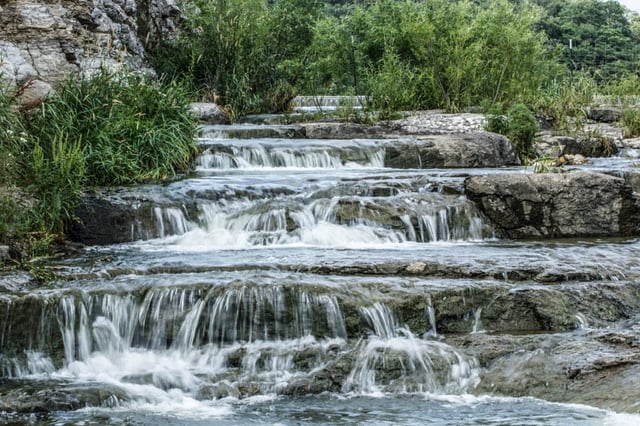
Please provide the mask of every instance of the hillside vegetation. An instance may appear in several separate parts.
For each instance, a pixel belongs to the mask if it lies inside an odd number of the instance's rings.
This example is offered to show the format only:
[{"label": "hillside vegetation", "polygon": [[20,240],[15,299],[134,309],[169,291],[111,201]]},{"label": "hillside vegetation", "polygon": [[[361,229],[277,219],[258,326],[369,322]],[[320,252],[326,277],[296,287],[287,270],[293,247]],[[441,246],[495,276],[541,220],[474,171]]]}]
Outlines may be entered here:
[{"label": "hillside vegetation", "polygon": [[286,111],[294,95],[364,95],[370,97],[369,107],[378,110],[402,110],[444,108],[450,111],[483,104],[506,104],[523,103],[534,109],[544,109],[573,84],[573,79],[587,80],[603,94],[618,90],[622,80],[626,92],[637,93],[638,48],[640,21],[616,1],[586,0],[495,0],[459,1],[373,0],[369,1],[263,0],[208,1],[194,0],[180,36],[154,52],[155,67],[160,73],[186,80],[205,98],[227,105],[233,115],[267,111]]}]

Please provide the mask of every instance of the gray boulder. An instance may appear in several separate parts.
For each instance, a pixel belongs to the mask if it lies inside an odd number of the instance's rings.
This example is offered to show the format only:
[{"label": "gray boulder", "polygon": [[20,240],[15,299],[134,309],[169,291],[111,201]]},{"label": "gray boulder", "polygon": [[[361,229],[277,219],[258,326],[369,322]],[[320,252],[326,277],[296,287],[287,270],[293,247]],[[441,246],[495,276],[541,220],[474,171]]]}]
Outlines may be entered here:
[{"label": "gray boulder", "polygon": [[509,238],[553,238],[627,236],[640,235],[640,200],[623,178],[603,174],[580,171],[574,171],[569,173],[553,174],[505,174],[468,177],[465,181],[465,192],[494,224],[501,228]]},{"label": "gray boulder", "polygon": [[222,111],[218,105],[214,103],[192,103],[190,107],[191,107],[191,113],[198,119],[203,122],[210,124],[228,124],[230,121],[226,114]]},{"label": "gray boulder", "polygon": [[610,107],[592,107],[590,108],[586,108],[585,112],[588,118],[597,122],[612,123],[620,121],[622,115],[622,111],[620,108]]},{"label": "gray boulder", "polygon": [[392,143],[385,143],[386,154],[385,159],[385,166],[396,168],[464,168],[499,167],[513,165],[519,165],[520,161],[510,140],[502,135],[486,132],[477,132],[475,133],[467,133],[425,136],[416,139],[396,141]]}]

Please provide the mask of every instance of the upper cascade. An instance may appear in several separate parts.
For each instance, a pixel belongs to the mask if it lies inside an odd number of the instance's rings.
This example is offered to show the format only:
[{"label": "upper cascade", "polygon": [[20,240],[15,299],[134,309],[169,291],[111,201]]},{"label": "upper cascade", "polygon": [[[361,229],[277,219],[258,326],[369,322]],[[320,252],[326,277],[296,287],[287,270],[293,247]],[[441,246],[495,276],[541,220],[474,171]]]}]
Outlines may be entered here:
[{"label": "upper cascade", "polygon": [[311,142],[294,140],[267,140],[269,141],[242,143],[237,142],[214,145],[210,144],[204,152],[196,159],[197,170],[218,169],[282,168],[325,168],[332,169],[353,167],[383,168],[385,152],[383,147],[379,147],[371,143],[363,143],[336,141],[315,141]]}]

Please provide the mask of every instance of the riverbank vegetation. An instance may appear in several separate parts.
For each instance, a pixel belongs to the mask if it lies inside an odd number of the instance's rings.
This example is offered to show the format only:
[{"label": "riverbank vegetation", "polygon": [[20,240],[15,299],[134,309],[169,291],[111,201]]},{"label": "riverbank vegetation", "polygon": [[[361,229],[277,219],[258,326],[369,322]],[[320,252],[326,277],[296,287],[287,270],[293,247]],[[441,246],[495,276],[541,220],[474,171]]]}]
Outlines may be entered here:
[{"label": "riverbank vegetation", "polygon": [[0,213],[3,219],[0,226],[0,244],[10,244],[15,258],[27,258],[49,251],[51,244],[63,241],[65,224],[74,219],[73,211],[81,193],[94,186],[137,183],[149,180],[162,180],[187,170],[196,149],[193,135],[197,124],[187,109],[191,96],[184,86],[175,82],[153,81],[148,78],[131,74],[117,74],[104,72],[86,80],[71,80],[62,85],[38,107],[27,111],[20,111],[14,103],[14,93],[6,89],[0,96],[0,177],[4,183]]},{"label": "riverbank vegetation", "polygon": [[233,115],[269,111],[278,112],[286,110],[295,95],[366,95],[370,109],[391,111],[442,108],[453,111],[483,104],[524,104],[533,109],[553,108],[551,103],[564,101],[548,97],[557,87],[570,88],[575,80],[589,80],[600,90],[607,90],[638,70],[637,42],[640,35],[638,16],[632,19],[617,1],[585,0],[490,1],[400,0],[341,1],[322,2],[317,0],[278,0],[271,2],[259,0],[215,1],[193,0],[181,35],[163,45],[154,52],[155,67],[160,73],[188,80],[204,97],[228,106]]},{"label": "riverbank vegetation", "polygon": [[[624,104],[623,122],[629,135],[640,135],[639,114],[629,107],[640,93],[639,62],[640,16],[628,13],[617,1],[593,0],[428,0],[269,0],[192,0],[183,4],[185,16],[177,36],[152,45],[148,52],[160,81],[136,76],[102,74],[85,81],[73,80],[57,88],[56,93],[30,112],[16,110],[12,88],[4,88],[0,96],[0,178],[4,182],[0,215],[0,246],[19,241],[44,241],[43,247],[64,234],[64,224],[73,219],[73,210],[79,194],[94,185],[130,184],[148,180],[161,180],[187,170],[195,148],[192,136],[196,126],[186,107],[191,100],[215,101],[233,118],[249,113],[289,111],[295,95],[358,95],[368,99],[364,107],[386,118],[401,110],[442,109],[453,112],[479,107],[490,116],[489,125],[513,138],[522,157],[531,157],[536,126],[534,115],[543,116],[557,128],[571,132],[581,123],[580,111],[598,98]],[[41,251],[38,244],[30,244],[25,256]]]},{"label": "riverbank vegetation", "polygon": [[[364,107],[385,118],[404,110],[443,109],[454,112],[481,106],[484,112],[506,111],[517,104],[523,118],[527,109],[529,122],[535,114],[544,117],[559,130],[575,133],[583,121],[580,111],[594,102],[597,97],[630,105],[640,92],[638,44],[640,40],[640,16],[630,13],[615,0],[534,0],[456,1],[378,0],[360,1],[278,0],[267,2],[260,0],[215,1],[193,0],[180,36],[167,42],[154,52],[154,66],[160,74],[185,80],[206,100],[212,100],[224,106],[232,118],[248,113],[288,111],[295,95],[356,95],[368,99]],[[518,143],[520,156],[526,159],[532,155],[532,139]]]}]

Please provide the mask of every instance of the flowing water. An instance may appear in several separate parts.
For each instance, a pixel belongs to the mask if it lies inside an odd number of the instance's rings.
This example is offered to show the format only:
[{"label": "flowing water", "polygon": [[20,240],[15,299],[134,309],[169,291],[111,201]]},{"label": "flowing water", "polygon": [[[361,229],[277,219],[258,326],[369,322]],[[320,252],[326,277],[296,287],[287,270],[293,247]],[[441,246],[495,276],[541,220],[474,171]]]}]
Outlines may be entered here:
[{"label": "flowing water", "polygon": [[[548,282],[557,283],[559,294],[578,300],[597,283],[610,291],[637,286],[639,240],[505,241],[462,194],[463,177],[473,174],[514,172],[529,173],[525,168],[490,170],[385,169],[383,140],[300,140],[292,127],[251,125],[206,126],[199,141],[203,150],[193,176],[174,183],[120,190],[118,198],[154,206],[131,225],[131,242],[87,249],[81,256],[52,261],[60,280],[38,288],[19,276],[7,277],[0,286],[0,391],[30,408],[19,412],[3,412],[0,400],[0,421],[11,424],[222,424],[478,424],[565,425],[638,424],[640,417],[585,405],[549,402],[531,397],[490,395],[474,390],[485,379],[479,355],[446,339],[448,333],[475,336],[507,336],[514,326],[496,318],[502,296],[548,291]],[[545,329],[554,338],[579,341],[588,330],[637,328],[637,319],[627,323],[576,305],[567,306],[569,323]],[[546,331],[524,327],[516,333]]]}]

